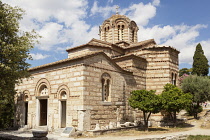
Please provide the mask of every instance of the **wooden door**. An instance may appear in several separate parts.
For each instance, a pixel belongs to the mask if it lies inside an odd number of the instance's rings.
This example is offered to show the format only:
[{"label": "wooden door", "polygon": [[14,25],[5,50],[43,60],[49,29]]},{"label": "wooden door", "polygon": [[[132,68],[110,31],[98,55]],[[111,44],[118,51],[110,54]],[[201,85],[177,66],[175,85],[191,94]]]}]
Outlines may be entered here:
[{"label": "wooden door", "polygon": [[28,102],[25,102],[25,125],[27,125],[28,115]]}]

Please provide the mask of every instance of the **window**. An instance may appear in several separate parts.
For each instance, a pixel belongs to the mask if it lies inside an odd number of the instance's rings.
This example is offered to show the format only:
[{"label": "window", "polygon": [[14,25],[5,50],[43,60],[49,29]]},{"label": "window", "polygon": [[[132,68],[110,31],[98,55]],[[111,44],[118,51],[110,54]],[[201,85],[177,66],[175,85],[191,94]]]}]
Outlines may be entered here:
[{"label": "window", "polygon": [[173,73],[171,75],[171,84],[176,85],[176,79],[177,75]]},{"label": "window", "polygon": [[118,41],[123,40],[124,40],[124,25],[118,25]]},{"label": "window", "polygon": [[122,25],[121,34],[122,32],[121,36],[123,41],[124,33],[124,25]]},{"label": "window", "polygon": [[109,74],[108,73],[104,73],[104,75],[103,73],[101,77],[102,89],[102,101],[110,102],[111,101],[110,94],[110,86],[111,78]]},{"label": "window", "polygon": [[105,41],[107,41],[109,36],[109,27],[110,26],[104,28],[105,33],[104,31],[105,37]]},{"label": "window", "polygon": [[132,34],[132,42],[134,42],[134,37],[135,31],[133,29]]},{"label": "window", "polygon": [[106,42],[107,34],[107,30],[105,26],[105,33],[104,31],[105,36],[105,40]]},{"label": "window", "polygon": [[44,96],[48,95],[48,90],[47,86],[43,84],[40,88],[39,90],[39,94],[40,96]]},{"label": "window", "polygon": [[120,39],[120,25],[118,25],[118,42]]}]

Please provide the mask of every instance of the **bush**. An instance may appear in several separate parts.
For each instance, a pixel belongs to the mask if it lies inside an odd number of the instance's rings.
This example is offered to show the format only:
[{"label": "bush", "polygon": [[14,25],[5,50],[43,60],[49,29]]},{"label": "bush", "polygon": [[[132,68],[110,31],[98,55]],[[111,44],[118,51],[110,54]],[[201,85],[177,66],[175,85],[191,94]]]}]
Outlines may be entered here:
[{"label": "bush", "polygon": [[199,113],[203,111],[202,105],[201,107],[200,104],[197,108],[197,105],[193,104],[191,105],[186,108],[186,110],[189,116],[193,116],[197,113]]}]

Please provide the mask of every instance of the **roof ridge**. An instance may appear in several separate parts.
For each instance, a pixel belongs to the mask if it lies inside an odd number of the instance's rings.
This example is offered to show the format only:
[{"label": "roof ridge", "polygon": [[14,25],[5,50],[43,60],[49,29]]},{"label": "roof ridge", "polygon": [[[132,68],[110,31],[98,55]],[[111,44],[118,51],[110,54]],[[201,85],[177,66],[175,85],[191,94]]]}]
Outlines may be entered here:
[{"label": "roof ridge", "polygon": [[91,52],[87,53],[77,56],[70,58],[68,58],[60,60],[53,62],[38,66],[34,67],[28,69],[29,71],[37,69],[46,67],[51,66],[58,64],[59,64],[70,61],[82,58],[86,58],[86,57],[100,53],[105,53],[102,51],[93,51],[95,52]]}]

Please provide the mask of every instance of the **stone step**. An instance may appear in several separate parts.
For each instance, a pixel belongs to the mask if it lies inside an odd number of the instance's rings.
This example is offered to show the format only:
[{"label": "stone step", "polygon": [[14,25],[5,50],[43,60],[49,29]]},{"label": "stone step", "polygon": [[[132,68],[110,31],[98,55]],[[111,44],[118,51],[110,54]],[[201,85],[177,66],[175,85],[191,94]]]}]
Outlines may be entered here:
[{"label": "stone step", "polygon": [[48,131],[48,130],[47,126],[38,126],[34,129],[39,130],[41,130]]}]

